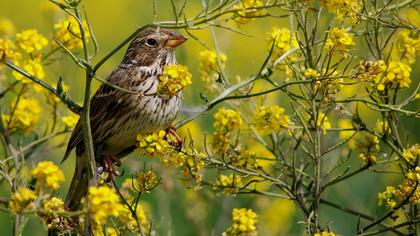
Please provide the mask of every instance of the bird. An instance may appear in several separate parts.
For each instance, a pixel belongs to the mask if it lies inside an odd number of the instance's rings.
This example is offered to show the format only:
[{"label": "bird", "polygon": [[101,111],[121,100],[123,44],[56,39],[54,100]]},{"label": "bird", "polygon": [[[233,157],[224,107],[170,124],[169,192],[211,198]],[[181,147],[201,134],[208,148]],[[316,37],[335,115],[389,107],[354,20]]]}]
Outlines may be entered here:
[{"label": "bird", "polygon": [[[170,29],[151,27],[141,31],[134,37],[129,45],[121,63],[111,72],[106,81],[117,86],[110,86],[105,83],[101,85],[90,100],[90,120],[93,143],[96,161],[106,169],[108,169],[108,175],[116,174],[113,169],[113,163],[118,164],[121,157],[127,155],[136,148],[136,138],[138,134],[148,134],[166,129],[173,130],[171,125],[180,109],[182,100],[182,91],[172,97],[160,96],[157,92],[159,81],[159,77],[163,72],[165,66],[177,63],[175,53],[175,49],[187,40],[183,35]],[[76,148],[76,165],[74,173],[65,201],[65,207],[69,210],[78,210],[83,207],[80,201],[88,192],[88,160],[86,156],[82,125],[80,118],[70,137],[63,160],[67,159],[72,150]],[[117,88],[119,87],[136,93],[131,93]]]}]

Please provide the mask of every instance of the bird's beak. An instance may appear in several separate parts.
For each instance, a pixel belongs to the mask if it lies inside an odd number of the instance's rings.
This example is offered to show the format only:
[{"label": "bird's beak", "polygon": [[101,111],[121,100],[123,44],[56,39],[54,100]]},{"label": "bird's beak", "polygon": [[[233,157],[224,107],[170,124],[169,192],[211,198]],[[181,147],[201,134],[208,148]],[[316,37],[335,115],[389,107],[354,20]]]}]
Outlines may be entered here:
[{"label": "bird's beak", "polygon": [[177,32],[173,32],[167,41],[166,40],[165,47],[170,48],[175,48],[187,40],[187,38],[181,34]]}]

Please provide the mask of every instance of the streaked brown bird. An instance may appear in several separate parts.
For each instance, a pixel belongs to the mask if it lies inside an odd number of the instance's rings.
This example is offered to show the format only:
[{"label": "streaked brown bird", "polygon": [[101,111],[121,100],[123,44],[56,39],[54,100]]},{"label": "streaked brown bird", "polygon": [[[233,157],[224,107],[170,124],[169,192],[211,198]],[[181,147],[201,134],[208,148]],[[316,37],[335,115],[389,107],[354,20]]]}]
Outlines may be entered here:
[{"label": "streaked brown bird", "polygon": [[[164,66],[176,63],[175,48],[184,42],[186,38],[180,34],[167,29],[157,28],[149,28],[142,31],[132,40],[120,65],[107,77],[107,81],[125,89],[138,92],[138,94],[130,93],[102,84],[90,101],[91,107],[90,120],[96,160],[100,164],[107,168],[111,175],[113,171],[112,166],[113,162],[118,161],[115,157],[127,154],[134,150],[137,135],[151,133],[163,129],[168,129],[176,117],[181,105],[181,93],[171,98],[160,97],[157,93],[159,78],[163,71]],[[85,155],[85,149],[81,122],[80,119],[72,133],[63,161],[67,158],[73,148],[76,148],[76,166],[74,174],[65,202],[67,209],[76,210],[81,207],[80,200],[87,193],[88,183],[88,161]]]}]

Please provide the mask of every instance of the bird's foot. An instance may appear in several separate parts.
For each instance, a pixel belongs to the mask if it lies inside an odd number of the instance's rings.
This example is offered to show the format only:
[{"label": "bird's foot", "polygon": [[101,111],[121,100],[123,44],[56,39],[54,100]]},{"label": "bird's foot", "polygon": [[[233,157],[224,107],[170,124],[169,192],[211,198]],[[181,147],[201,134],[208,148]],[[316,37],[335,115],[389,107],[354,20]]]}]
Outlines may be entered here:
[{"label": "bird's foot", "polygon": [[171,146],[175,147],[178,151],[180,151],[182,147],[182,141],[181,137],[177,134],[176,129],[175,127],[171,125],[167,130],[167,137],[166,135],[167,140]]},{"label": "bird's foot", "polygon": [[103,158],[103,172],[106,172],[107,174],[107,175],[104,181],[107,183],[111,182],[112,181],[114,177],[118,177],[123,175],[124,173],[124,171],[121,172],[117,170],[115,166],[120,166],[121,164],[121,162],[116,156],[112,155],[104,155]]}]

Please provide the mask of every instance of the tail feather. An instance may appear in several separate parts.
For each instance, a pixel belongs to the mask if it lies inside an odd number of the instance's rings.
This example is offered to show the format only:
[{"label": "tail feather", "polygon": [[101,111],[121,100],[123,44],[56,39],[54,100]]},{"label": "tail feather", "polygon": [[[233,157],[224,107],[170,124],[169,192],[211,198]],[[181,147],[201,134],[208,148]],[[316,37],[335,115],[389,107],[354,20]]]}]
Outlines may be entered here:
[{"label": "tail feather", "polygon": [[80,201],[86,194],[88,190],[88,165],[87,158],[83,155],[76,157],[76,165],[74,174],[72,180],[71,184],[66,197],[65,204],[66,209],[73,211],[80,210],[82,205]]}]

